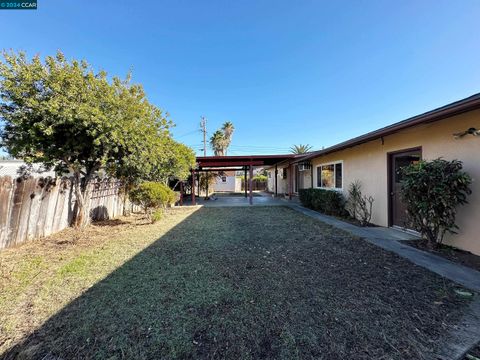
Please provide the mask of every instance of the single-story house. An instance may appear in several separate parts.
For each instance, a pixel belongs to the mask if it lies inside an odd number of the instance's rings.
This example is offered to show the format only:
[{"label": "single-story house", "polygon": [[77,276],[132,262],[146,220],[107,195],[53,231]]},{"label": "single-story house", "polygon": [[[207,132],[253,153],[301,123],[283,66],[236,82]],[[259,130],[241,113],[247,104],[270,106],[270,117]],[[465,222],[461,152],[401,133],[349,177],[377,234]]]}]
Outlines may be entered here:
[{"label": "single-story house", "polygon": [[[267,169],[267,191],[276,194],[296,195],[299,189],[310,188],[311,186],[311,181],[312,177],[310,169],[307,164],[296,164],[296,162],[306,156],[305,154],[298,154],[293,157],[293,159],[286,160],[277,164]],[[291,170],[294,175],[291,184],[289,174]],[[291,164],[295,164],[291,169],[290,168]],[[292,187],[290,192],[289,185]]]},{"label": "single-story house", "polygon": [[[269,190],[278,194],[285,192],[292,196],[301,188],[322,188],[347,193],[348,185],[357,180],[361,181],[363,193],[374,197],[372,223],[382,226],[393,226],[401,228],[405,227],[405,208],[399,195],[400,178],[398,174],[399,168],[421,159],[431,160],[439,157],[449,160],[457,159],[463,162],[465,171],[469,173],[473,180],[471,187],[472,193],[468,198],[469,204],[458,207],[457,222],[460,229],[458,234],[446,236],[445,243],[480,255],[480,93],[470,97],[343,142],[319,151],[312,152],[269,168]],[[277,190],[275,191],[275,177]]]}]

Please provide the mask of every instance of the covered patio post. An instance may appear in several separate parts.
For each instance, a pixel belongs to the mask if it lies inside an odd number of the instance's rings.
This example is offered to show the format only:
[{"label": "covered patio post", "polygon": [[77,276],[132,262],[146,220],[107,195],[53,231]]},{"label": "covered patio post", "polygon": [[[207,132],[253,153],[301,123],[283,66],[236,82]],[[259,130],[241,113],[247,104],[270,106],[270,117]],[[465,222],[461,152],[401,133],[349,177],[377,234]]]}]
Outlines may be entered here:
[{"label": "covered patio post", "polygon": [[206,190],[205,199],[208,199],[209,197],[209,183],[208,172],[205,173],[206,179]]},{"label": "covered patio post", "polygon": [[253,167],[251,164],[249,167],[249,201],[250,205],[253,205]]},{"label": "covered patio post", "polygon": [[245,198],[247,198],[247,168],[245,165],[244,170],[244,179],[243,184],[244,182],[244,188]]},{"label": "covered patio post", "polygon": [[278,171],[277,164],[275,164],[275,171],[274,175],[275,174],[274,178],[275,190],[275,196],[279,195],[278,194],[278,188],[277,184],[278,178]]},{"label": "covered patio post", "polygon": [[201,173],[199,171],[198,176],[198,187],[197,185],[198,193],[198,197],[199,199],[201,195],[200,182],[200,177]]},{"label": "covered patio post", "polygon": [[289,164],[288,170],[289,168],[288,178],[289,176],[288,183],[288,196],[290,200],[292,199],[293,183],[293,177],[294,175],[292,170],[293,168],[291,164]]},{"label": "covered patio post", "polygon": [[195,202],[195,171],[193,168],[191,171],[192,184],[191,185],[191,197],[192,205],[193,205],[197,204]]}]

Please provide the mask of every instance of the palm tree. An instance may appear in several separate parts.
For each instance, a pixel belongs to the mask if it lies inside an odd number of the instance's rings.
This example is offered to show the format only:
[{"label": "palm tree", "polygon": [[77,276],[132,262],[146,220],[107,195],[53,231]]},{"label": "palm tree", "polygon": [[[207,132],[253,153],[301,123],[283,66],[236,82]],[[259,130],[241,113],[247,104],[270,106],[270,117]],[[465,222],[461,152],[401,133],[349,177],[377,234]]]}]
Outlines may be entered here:
[{"label": "palm tree", "polygon": [[309,152],[312,148],[312,146],[308,144],[302,145],[304,144],[300,144],[298,145],[293,145],[290,149],[293,154],[304,154]]},{"label": "palm tree", "polygon": [[223,131],[224,137],[224,145],[225,155],[227,154],[227,150],[231,142],[233,133],[235,129],[233,123],[229,121],[226,121],[222,126],[221,130]]},{"label": "palm tree", "polygon": [[214,156],[223,156],[227,154],[227,150],[231,142],[232,135],[235,129],[233,123],[228,121],[223,124],[221,128],[214,133],[210,139],[210,144],[214,152]]},{"label": "palm tree", "polygon": [[223,132],[225,136],[225,138],[231,141],[231,138],[235,128],[232,122],[228,121],[223,124],[221,129]]},{"label": "palm tree", "polygon": [[215,157],[216,156],[224,156],[225,152],[225,140],[224,133],[222,130],[218,130],[211,136],[210,140],[210,144],[214,152]]}]

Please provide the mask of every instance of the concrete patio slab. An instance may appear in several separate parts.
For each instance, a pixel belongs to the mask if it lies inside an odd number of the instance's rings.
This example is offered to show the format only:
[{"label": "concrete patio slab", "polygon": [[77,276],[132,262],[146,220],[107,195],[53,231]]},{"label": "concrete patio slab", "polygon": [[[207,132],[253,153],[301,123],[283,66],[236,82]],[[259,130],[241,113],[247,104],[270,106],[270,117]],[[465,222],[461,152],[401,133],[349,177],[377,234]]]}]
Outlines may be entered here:
[{"label": "concrete patio slab", "polygon": [[[270,196],[254,196],[252,205],[249,204],[249,199],[241,196],[220,196],[215,199],[206,200],[202,198],[196,198],[196,205],[201,205],[207,207],[232,207],[265,206],[285,206],[286,202],[278,198],[274,198]],[[187,200],[184,204],[189,205],[191,201]]]}]

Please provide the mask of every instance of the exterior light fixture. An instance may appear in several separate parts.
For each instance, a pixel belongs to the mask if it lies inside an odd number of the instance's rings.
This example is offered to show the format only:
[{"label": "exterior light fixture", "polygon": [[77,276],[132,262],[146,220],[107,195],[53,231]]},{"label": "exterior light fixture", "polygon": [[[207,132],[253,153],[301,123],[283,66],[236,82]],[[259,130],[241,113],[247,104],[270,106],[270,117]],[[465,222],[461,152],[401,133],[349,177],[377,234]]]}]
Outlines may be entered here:
[{"label": "exterior light fixture", "polygon": [[476,130],[478,129],[472,127],[467,130],[463,132],[455,133],[453,135],[455,139],[459,139],[465,136],[466,135],[480,136],[480,130]]}]

